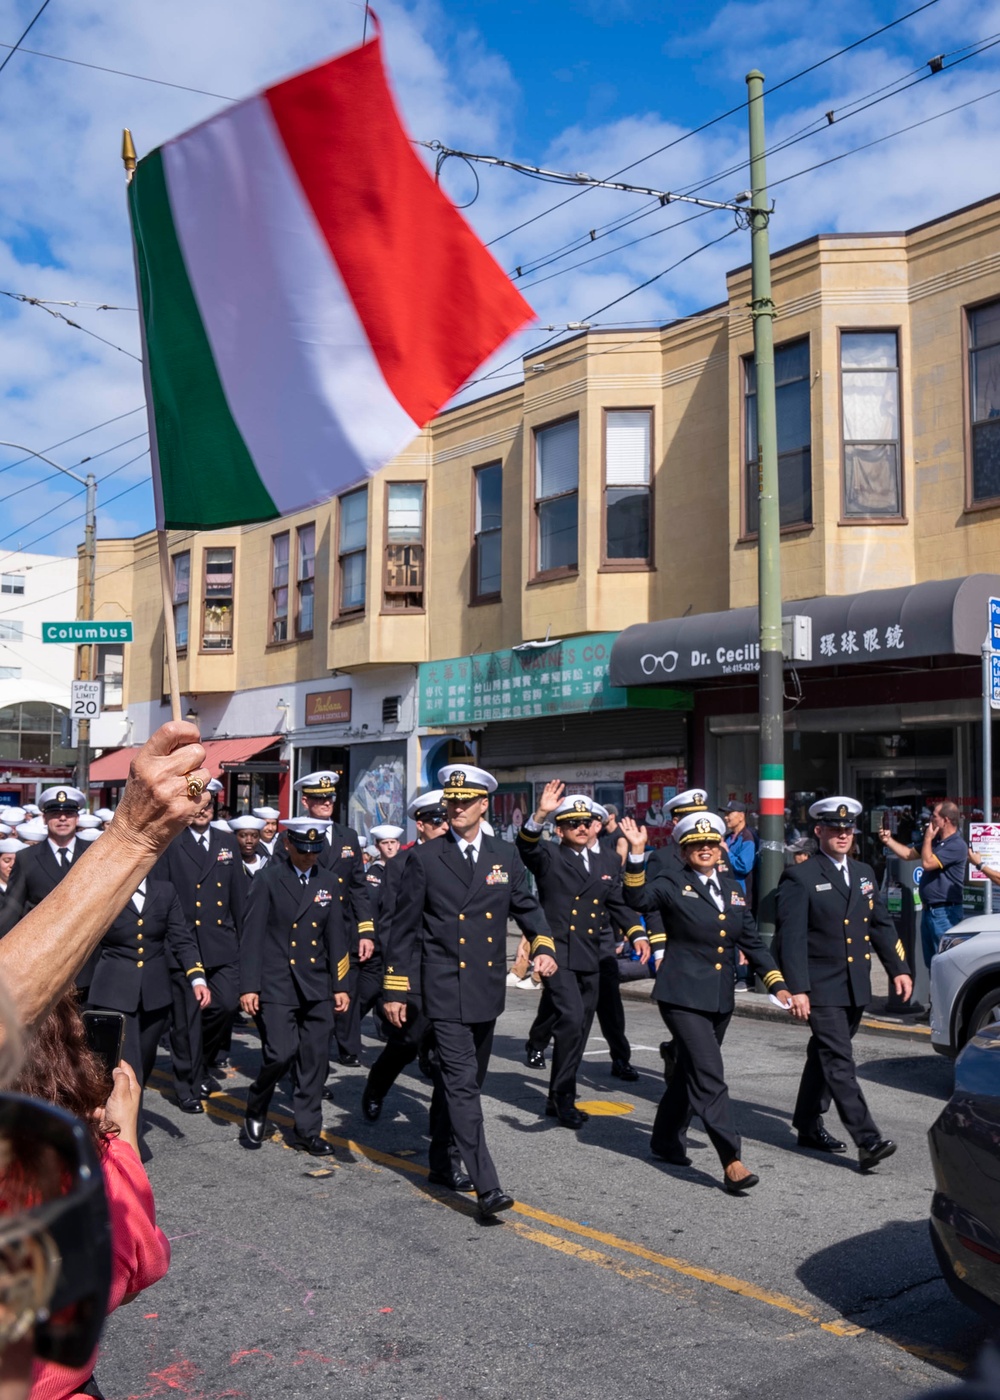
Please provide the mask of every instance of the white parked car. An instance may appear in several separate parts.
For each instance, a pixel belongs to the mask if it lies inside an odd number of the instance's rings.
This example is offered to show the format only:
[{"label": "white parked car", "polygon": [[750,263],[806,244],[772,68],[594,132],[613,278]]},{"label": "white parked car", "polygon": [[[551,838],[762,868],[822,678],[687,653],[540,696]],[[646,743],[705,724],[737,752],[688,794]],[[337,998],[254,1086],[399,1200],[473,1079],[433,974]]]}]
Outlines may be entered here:
[{"label": "white parked car", "polygon": [[968,917],[951,928],[941,941],[941,951],[931,962],[931,1042],[936,1052],[955,1057],[970,1039],[989,1024],[1000,1022],[1000,913]]}]

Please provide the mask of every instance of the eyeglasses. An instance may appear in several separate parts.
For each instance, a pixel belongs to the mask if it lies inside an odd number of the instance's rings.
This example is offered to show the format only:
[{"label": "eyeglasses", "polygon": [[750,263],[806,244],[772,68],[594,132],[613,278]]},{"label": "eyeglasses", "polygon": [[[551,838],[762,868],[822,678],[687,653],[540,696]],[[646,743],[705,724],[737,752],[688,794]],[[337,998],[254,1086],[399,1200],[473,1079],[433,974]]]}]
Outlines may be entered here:
[{"label": "eyeglasses", "polygon": [[85,1365],[97,1345],[106,1312],[111,1276],[110,1230],[102,1170],[88,1131],[72,1114],[21,1095],[0,1095],[0,1350],[35,1327],[35,1355],[41,1359],[76,1368]]},{"label": "eyeglasses", "polygon": [[447,815],[443,813],[437,814],[427,814],[418,819],[426,824],[435,826],[442,825],[447,823]]}]

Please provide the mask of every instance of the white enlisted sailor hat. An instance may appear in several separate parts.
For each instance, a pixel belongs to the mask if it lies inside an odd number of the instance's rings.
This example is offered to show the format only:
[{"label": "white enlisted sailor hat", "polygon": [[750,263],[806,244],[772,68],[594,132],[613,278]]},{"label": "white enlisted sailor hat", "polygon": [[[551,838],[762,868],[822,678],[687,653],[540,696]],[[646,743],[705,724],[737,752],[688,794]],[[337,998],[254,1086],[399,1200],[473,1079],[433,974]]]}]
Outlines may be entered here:
[{"label": "white enlisted sailor hat", "polygon": [[0,840],[0,855],[5,854],[15,854],[23,850],[28,849],[28,845],[13,836],[8,836]]},{"label": "white enlisted sailor hat", "polygon": [[495,832],[491,823],[484,818],[480,823],[482,831],[489,836],[494,836]]},{"label": "white enlisted sailor hat", "polygon": [[12,829],[25,820],[27,815],[23,807],[0,807],[0,820],[5,825]]},{"label": "white enlisted sailor hat", "polygon": [[690,813],[705,811],[708,807],[708,798],[705,790],[695,788],[678,794],[664,804],[664,809],[678,819]]},{"label": "white enlisted sailor hat", "polygon": [[44,821],[38,818],[34,818],[29,821],[18,825],[15,832],[19,838],[30,843],[37,843],[48,838],[48,829]]},{"label": "white enlisted sailor hat", "polygon": [[205,790],[206,792],[214,795],[220,793],[224,790],[224,786],[220,780],[216,778],[211,778],[206,785]]},{"label": "white enlisted sailor hat", "polygon": [[594,814],[602,823],[607,821],[609,817],[609,812],[603,805],[596,802],[593,803],[593,810]]},{"label": "white enlisted sailor hat", "polygon": [[699,843],[721,843],[726,835],[726,826],[722,819],[714,813],[706,811],[690,813],[677,822],[673,830],[673,839],[680,845]]},{"label": "white enlisted sailor hat", "polygon": [[430,790],[413,798],[408,807],[408,815],[415,820],[422,820],[425,816],[435,816],[446,820],[446,815],[443,803],[444,799],[442,788]]},{"label": "white enlisted sailor hat", "polygon": [[104,834],[102,826],[97,828],[87,828],[83,830],[78,830],[77,834],[77,838],[82,841],[89,843],[93,842]]},{"label": "white enlisted sailor hat", "polygon": [[97,830],[102,828],[102,819],[95,814],[83,812],[78,816],[78,831],[87,830]]},{"label": "white enlisted sailor hat", "polygon": [[445,800],[466,800],[486,796],[494,792],[498,786],[496,778],[485,770],[465,763],[448,764],[439,770],[437,776],[442,787]]},{"label": "white enlisted sailor hat", "polygon": [[228,826],[234,832],[249,830],[261,831],[265,825],[265,820],[257,816],[244,814],[229,819]]},{"label": "white enlisted sailor hat", "polygon": [[326,820],[305,816],[282,820],[280,824],[298,851],[307,852],[320,852],[326,843],[326,832],[332,823]]},{"label": "white enlisted sailor hat", "polygon": [[[583,794],[570,794],[564,798],[553,813],[554,819],[557,823],[576,819],[581,820],[587,819],[594,820],[598,815],[593,799]],[[604,820],[603,814],[599,819]]]},{"label": "white enlisted sailor hat", "polygon": [[78,811],[82,807],[86,807],[86,798],[84,793],[76,788],[68,786],[60,786],[47,789],[40,794],[40,805],[43,811]]},{"label": "white enlisted sailor hat", "polygon": [[222,819],[218,819],[210,822],[211,827],[222,832],[231,833],[231,828],[228,820]]},{"label": "white enlisted sailor hat", "polygon": [[36,817],[40,815],[41,811],[40,807],[36,804],[32,803],[23,804],[23,810],[26,815],[30,817]]},{"label": "white enlisted sailor hat", "polygon": [[404,833],[404,828],[395,825],[387,823],[375,826],[370,829],[370,836],[376,841],[395,839],[399,839]]},{"label": "white enlisted sailor hat", "polygon": [[263,806],[251,809],[252,815],[265,821],[277,821],[280,817],[280,811],[272,807]]},{"label": "white enlisted sailor hat", "polygon": [[339,777],[337,772],[329,770],[320,770],[303,776],[294,783],[294,788],[307,797],[332,799]]},{"label": "white enlisted sailor hat", "polygon": [[863,810],[861,803],[855,799],[841,795],[827,797],[815,802],[808,809],[808,815],[820,824],[847,829],[853,829],[857,818]]},{"label": "white enlisted sailor hat", "polygon": [[366,845],[363,850],[363,855],[371,861],[378,860],[381,855],[376,845]]},{"label": "white enlisted sailor hat", "polygon": [[114,814],[114,810],[106,807],[97,808],[94,815],[103,822],[110,822],[113,818]]}]

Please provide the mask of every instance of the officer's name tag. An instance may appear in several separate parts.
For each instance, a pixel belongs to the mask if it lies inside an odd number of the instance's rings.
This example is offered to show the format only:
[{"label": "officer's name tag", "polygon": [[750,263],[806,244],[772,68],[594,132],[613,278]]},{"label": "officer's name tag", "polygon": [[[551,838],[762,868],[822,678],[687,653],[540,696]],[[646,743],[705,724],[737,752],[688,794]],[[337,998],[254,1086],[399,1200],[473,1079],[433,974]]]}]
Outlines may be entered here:
[{"label": "officer's name tag", "polygon": [[684,897],[698,898],[699,897],[696,891],[685,889],[682,893]]},{"label": "officer's name tag", "polygon": [[828,882],[826,883],[817,884],[814,888],[818,891],[823,891],[832,890],[832,884]]},{"label": "officer's name tag", "polygon": [[487,875],[485,881],[487,885],[509,884],[509,876],[508,872],[495,865]]}]

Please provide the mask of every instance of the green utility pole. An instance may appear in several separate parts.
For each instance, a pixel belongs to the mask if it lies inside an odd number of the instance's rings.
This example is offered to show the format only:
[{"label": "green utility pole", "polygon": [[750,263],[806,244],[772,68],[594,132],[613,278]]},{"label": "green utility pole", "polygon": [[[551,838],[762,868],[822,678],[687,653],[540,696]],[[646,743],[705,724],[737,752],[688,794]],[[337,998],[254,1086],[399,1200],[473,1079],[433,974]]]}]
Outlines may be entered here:
[{"label": "green utility pole", "polygon": [[771,292],[763,91],[764,75],[755,69],[747,75],[751,196],[750,213],[752,264],[751,314],[753,323],[757,418],[759,515],[758,520],[758,565],[760,648],[759,693],[760,730],[758,795],[760,842],[758,922],[766,943],[770,943],[775,927],[775,892],[784,864],[784,767],[782,602],[780,567],[780,522],[773,333],[774,305]]}]

